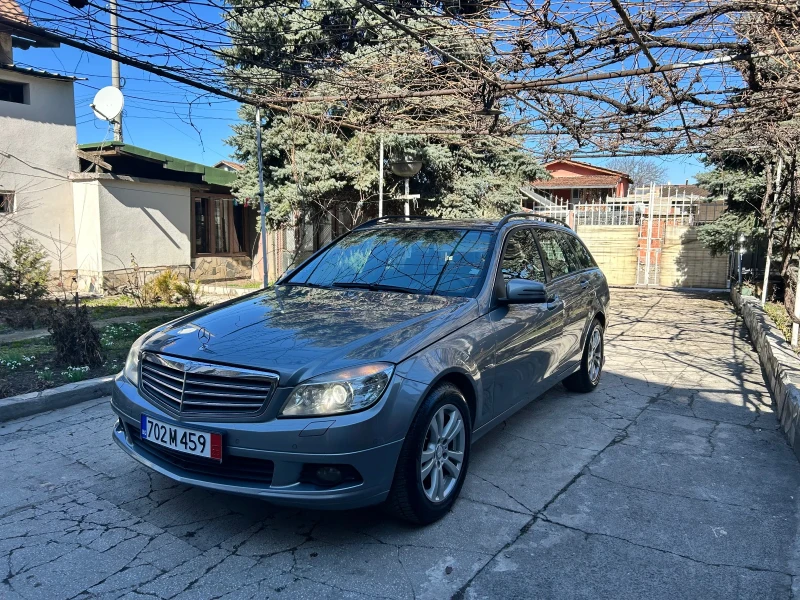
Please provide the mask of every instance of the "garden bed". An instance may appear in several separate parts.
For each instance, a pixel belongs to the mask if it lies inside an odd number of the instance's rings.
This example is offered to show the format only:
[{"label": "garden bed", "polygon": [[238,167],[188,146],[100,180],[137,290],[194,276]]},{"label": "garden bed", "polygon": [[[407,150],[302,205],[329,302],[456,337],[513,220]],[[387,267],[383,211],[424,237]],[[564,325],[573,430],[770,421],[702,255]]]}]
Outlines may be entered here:
[{"label": "garden bed", "polygon": [[55,360],[55,351],[48,338],[41,338],[9,343],[0,345],[0,398],[51,388],[68,383],[117,373],[122,369],[129,350],[133,342],[143,333],[170,319],[162,316],[131,323],[108,325],[100,328],[104,359],[103,365],[95,368],[83,367],[60,367]]}]

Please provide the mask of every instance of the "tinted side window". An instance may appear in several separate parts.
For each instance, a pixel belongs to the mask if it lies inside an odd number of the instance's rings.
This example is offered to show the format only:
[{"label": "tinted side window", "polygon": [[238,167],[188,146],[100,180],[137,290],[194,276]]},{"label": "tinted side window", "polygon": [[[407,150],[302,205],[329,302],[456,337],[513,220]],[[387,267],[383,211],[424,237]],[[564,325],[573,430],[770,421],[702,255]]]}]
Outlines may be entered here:
[{"label": "tinted side window", "polygon": [[567,236],[579,261],[581,269],[587,269],[596,267],[596,264],[585,246],[576,236]]},{"label": "tinted side window", "polygon": [[567,242],[560,239],[562,234],[556,230],[542,229],[537,231],[537,233],[542,250],[549,265],[552,279],[568,274],[571,269],[566,255],[562,246],[562,242]]},{"label": "tinted side window", "polygon": [[545,276],[542,260],[538,250],[532,229],[528,228],[521,228],[513,231],[509,236],[501,265],[501,271],[505,281],[516,278],[544,282]]}]

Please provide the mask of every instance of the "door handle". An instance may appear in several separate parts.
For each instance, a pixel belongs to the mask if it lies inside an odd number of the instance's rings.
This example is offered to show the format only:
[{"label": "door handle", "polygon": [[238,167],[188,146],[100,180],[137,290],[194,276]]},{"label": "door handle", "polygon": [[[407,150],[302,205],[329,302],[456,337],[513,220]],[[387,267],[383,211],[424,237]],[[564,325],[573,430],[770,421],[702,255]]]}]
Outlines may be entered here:
[{"label": "door handle", "polygon": [[590,281],[587,279],[583,279],[585,280],[581,280],[580,283],[581,288],[585,289],[589,285]]},{"label": "door handle", "polygon": [[563,307],[563,302],[558,295],[555,295],[549,299],[546,306],[548,311],[551,311]]}]

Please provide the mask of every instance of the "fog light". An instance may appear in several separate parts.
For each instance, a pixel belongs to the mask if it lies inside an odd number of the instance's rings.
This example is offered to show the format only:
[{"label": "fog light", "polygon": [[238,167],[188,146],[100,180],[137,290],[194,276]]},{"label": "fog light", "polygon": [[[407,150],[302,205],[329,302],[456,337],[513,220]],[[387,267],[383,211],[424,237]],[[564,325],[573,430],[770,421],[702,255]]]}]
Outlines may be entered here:
[{"label": "fog light", "polygon": [[337,467],[329,466],[321,466],[316,471],[316,475],[318,479],[326,484],[333,485],[340,483],[343,479],[343,474]]}]

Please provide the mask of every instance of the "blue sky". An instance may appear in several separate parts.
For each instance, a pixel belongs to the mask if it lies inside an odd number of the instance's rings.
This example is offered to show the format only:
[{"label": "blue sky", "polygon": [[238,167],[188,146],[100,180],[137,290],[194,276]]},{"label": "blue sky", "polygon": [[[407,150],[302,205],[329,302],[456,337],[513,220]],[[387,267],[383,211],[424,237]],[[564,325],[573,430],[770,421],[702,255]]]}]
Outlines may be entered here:
[{"label": "blue sky", "polygon": [[[236,113],[238,106],[236,102],[209,96],[201,96],[190,88],[164,80],[159,77],[122,65],[121,72],[124,80],[125,108],[123,115],[124,137],[126,142],[155,151],[204,164],[213,164],[222,159],[230,158],[231,149],[223,141],[231,134],[230,125],[238,121]],[[63,46],[55,49],[32,49],[25,51],[14,49],[15,62],[21,65],[87,78],[75,84],[76,115],[79,143],[97,142],[111,139],[112,135],[106,123],[95,118],[89,106],[97,90],[110,84],[110,60]],[[656,159],[665,165],[670,183],[693,182],[695,175],[704,169],[696,156],[672,156]],[[588,162],[601,165],[605,162],[599,159]]]}]

